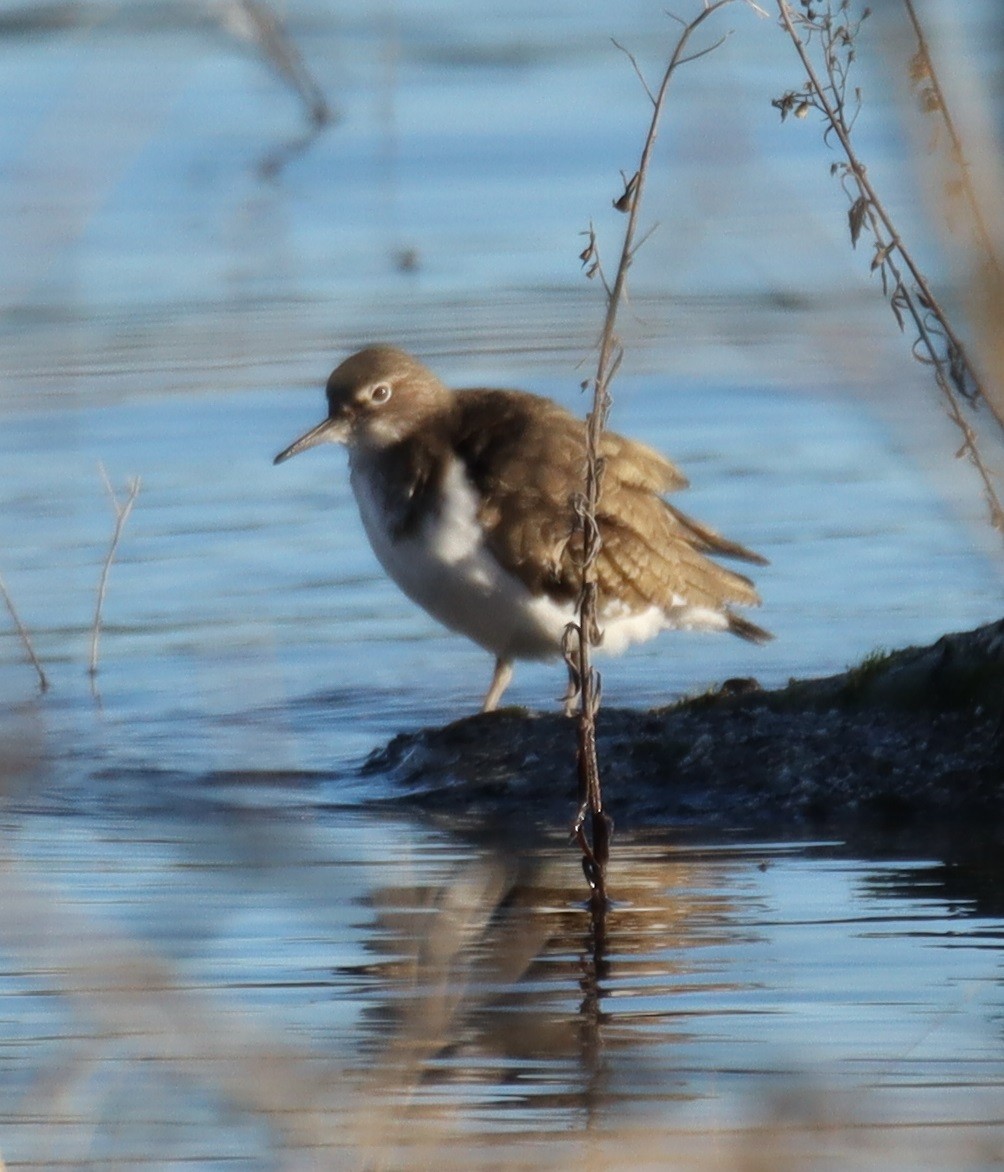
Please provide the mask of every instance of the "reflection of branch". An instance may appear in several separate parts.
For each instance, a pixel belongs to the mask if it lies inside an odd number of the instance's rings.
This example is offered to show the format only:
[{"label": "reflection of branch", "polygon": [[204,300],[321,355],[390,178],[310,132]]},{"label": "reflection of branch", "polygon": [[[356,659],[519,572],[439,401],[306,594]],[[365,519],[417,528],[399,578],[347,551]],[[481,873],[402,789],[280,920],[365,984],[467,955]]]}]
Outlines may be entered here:
[{"label": "reflection of branch", "polygon": [[[797,51],[808,79],[801,91],[790,91],[773,102],[783,119],[790,113],[803,118],[810,108],[820,111],[826,123],[824,138],[835,136],[846,160],[832,164],[830,173],[838,175],[850,201],[849,222],[852,247],[866,228],[875,242],[870,269],[879,272],[884,293],[902,330],[906,319],[912,320],[917,336],[913,346],[914,356],[932,368],[935,381],[946,402],[948,415],[963,436],[959,454],[967,455],[982,482],[993,526],[1004,531],[1004,511],[991,475],[977,446],[975,434],[963,415],[960,399],[985,403],[1003,427],[1004,417],[988,394],[959,337],[871,183],[866,167],[857,155],[852,139],[854,117],[860,104],[860,90],[854,90],[853,112],[849,112],[848,78],[855,54],[855,42],[868,10],[855,22],[848,16],[848,0],[822,0],[818,8],[796,13],[787,0],[777,0],[781,23]],[[822,75],[814,66],[807,46],[817,40],[823,63]],[[958,140],[953,137],[953,149],[958,149]]]},{"label": "reflection of branch", "polygon": [[17,630],[27,654],[38,675],[41,690],[46,691],[49,686],[49,681],[35,653],[29,633],[21,621],[4,581],[0,574],[0,592]]},{"label": "reflection of branch", "polygon": [[[628,215],[619,262],[612,284],[607,287],[607,309],[599,347],[596,374],[592,380],[593,404],[586,421],[587,461],[584,492],[576,502],[577,522],[582,534],[582,585],[578,603],[578,622],[569,625],[564,647],[574,689],[577,684],[579,699],[578,754],[579,784],[579,808],[573,832],[583,852],[583,865],[594,892],[594,910],[605,902],[605,868],[609,853],[611,822],[603,810],[594,721],[600,705],[600,678],[591,665],[591,648],[599,639],[598,603],[595,565],[602,541],[596,517],[602,489],[603,462],[600,456],[601,439],[611,404],[609,387],[624,355],[616,333],[617,314],[625,294],[627,273],[639,245],[636,241],[639,209],[669,84],[679,66],[700,58],[718,47],[724,38],[689,55],[684,54],[690,38],[708,18],[734,0],[703,0],[703,11],[689,22],[675,17],[683,28],[656,93],[649,88],[633,55],[626,53],[652,104],[652,115],[637,169],[625,182],[624,190],[613,206]],[[589,276],[602,271],[596,258],[594,234],[590,228],[588,246],[580,256]]]},{"label": "reflection of branch", "polygon": [[[386,970],[389,979],[384,995],[390,1005],[400,1006],[388,1043],[365,1086],[365,1107],[354,1115],[353,1126],[366,1168],[440,1167],[433,1148],[458,1138],[447,1133],[447,1113],[431,1120],[435,1126],[423,1135],[421,1128],[430,1122],[422,1092],[438,1077],[436,1062],[441,1056],[470,1048],[504,1051],[541,1012],[539,988],[533,978],[521,988],[532,968],[545,958],[547,942],[557,939],[563,952],[572,950],[564,935],[563,903],[575,906],[573,894],[565,890],[563,874],[535,850],[513,852],[479,848],[477,855],[464,860],[444,884],[427,887],[421,882],[375,890],[371,898],[379,914],[371,938],[395,957]],[[480,1167],[478,1160],[450,1158],[448,1167]],[[555,1043],[546,1031],[534,1044],[551,1053]],[[416,1155],[404,1161],[392,1158],[404,1146]]]},{"label": "reflection of branch", "polygon": [[97,674],[99,641],[103,607],[110,569],[119,545],[124,527],[134,505],[140,489],[140,477],[133,477],[128,486],[128,496],[124,503],[120,504],[103,465],[99,463],[99,469],[113,506],[116,517],[112,540],[102,568],[98,589],[92,632],[89,672],[92,677]]}]

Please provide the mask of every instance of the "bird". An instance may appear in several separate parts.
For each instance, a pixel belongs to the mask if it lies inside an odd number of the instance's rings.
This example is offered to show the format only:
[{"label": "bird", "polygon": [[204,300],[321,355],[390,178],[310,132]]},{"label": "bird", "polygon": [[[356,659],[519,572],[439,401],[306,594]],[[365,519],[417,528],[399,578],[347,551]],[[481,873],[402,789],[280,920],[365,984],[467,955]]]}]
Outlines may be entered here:
[{"label": "bird", "polygon": [[[558,658],[568,624],[575,621],[582,584],[582,527],[577,523],[576,502],[585,481],[586,423],[549,398],[515,389],[450,389],[423,363],[397,347],[380,343],[357,351],[335,368],[326,383],[327,417],[274,457],[275,465],[325,442],[348,447],[350,482],[367,537],[381,566],[406,595],[446,627],[465,636],[495,656],[495,667],[481,710],[495,711],[511,680],[514,660]],[[774,636],[733,610],[734,606],[756,606],[761,601],[751,579],[711,560],[711,554],[763,565],[766,559],[680,511],[663,497],[689,484],[682,472],[655,449],[607,430],[601,438],[602,488],[596,517],[601,545],[594,566],[602,649],[616,654],[667,629],[704,629],[728,632],[757,644]],[[571,712],[576,689],[570,683],[565,710]]]}]

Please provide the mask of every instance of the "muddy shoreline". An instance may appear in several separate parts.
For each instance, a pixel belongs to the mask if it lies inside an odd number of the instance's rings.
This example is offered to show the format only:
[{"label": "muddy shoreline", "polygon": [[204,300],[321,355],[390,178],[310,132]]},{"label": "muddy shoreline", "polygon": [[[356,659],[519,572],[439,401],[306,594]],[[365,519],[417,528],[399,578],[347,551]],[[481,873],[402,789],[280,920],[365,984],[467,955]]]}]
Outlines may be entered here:
[{"label": "muddy shoreline", "polygon": [[[794,682],[776,691],[762,691],[754,681],[730,681],[717,692],[647,712],[610,708],[600,712],[598,734],[605,800],[620,828],[676,827],[728,833],[778,834],[787,837],[838,832],[952,831],[1000,837],[1004,827],[1004,620],[971,631],[945,636],[933,644],[873,657],[837,676]],[[469,824],[535,824],[559,828],[567,823],[575,802],[574,723],[561,716],[508,709],[398,736],[368,759],[362,769],[389,775],[395,787],[394,801]]]}]

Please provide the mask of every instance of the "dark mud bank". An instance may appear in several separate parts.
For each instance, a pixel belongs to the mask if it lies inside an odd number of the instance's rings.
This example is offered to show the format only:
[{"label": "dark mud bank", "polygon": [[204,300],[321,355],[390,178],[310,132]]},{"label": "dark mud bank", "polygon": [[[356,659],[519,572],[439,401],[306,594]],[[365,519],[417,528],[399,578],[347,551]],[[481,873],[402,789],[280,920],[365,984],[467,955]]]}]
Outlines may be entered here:
[{"label": "dark mud bank", "polygon": [[[608,708],[600,713],[598,734],[605,800],[619,827],[684,826],[733,831],[816,833],[828,830],[972,827],[996,835],[1004,826],[1004,620],[969,632],[947,635],[930,646],[871,657],[857,667],[834,677],[794,682],[780,691],[761,691],[753,681],[731,681],[718,692],[648,712]],[[398,736],[369,759],[363,769],[389,774],[397,790],[394,800],[474,823],[489,820],[566,824],[575,802],[574,720],[512,709]]]}]

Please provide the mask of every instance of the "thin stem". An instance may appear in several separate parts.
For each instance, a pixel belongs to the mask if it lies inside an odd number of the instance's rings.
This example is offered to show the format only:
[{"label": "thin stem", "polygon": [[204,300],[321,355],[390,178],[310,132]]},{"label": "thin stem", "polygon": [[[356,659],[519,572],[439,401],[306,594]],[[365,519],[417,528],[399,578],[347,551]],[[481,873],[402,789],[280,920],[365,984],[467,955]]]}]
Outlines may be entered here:
[{"label": "thin stem", "polygon": [[124,528],[139,493],[141,482],[139,477],[133,477],[129,484],[127,498],[124,503],[120,504],[103,465],[99,463],[99,470],[112,503],[115,514],[115,523],[112,539],[103,564],[98,587],[95,611],[92,628],[89,671],[92,678],[97,675],[99,643],[103,609],[110,570],[120,542]]},{"label": "thin stem", "polygon": [[302,102],[312,125],[318,129],[334,121],[334,115],[320,87],[306,66],[302,56],[265,0],[230,0],[223,10],[224,23],[235,34],[256,44],[269,63],[297,94]]},{"label": "thin stem", "polygon": [[2,576],[0,574],[0,593],[10,614],[26,652],[38,675],[40,688],[43,692],[49,689],[49,681],[39,660],[34,650],[30,635],[20,618],[11,596],[8,591]]},{"label": "thin stem", "polygon": [[[1004,512],[991,475],[982,458],[972,429],[964,420],[958,395],[973,401],[982,400],[1003,428],[1004,416],[986,390],[962,342],[900,236],[854,148],[846,115],[846,90],[849,68],[853,58],[853,39],[860,25],[835,24],[829,7],[814,17],[794,14],[787,0],[776,0],[781,23],[792,42],[809,79],[801,94],[791,93],[773,103],[785,114],[794,108],[797,115],[814,105],[828,122],[824,136],[836,135],[847,162],[833,165],[832,170],[841,169],[851,203],[849,217],[853,244],[866,223],[876,243],[871,269],[880,271],[886,295],[892,277],[890,304],[902,329],[904,309],[917,328],[917,343],[925,354],[916,356],[934,365],[936,384],[946,399],[948,415],[963,435],[960,453],[966,453],[981,479],[992,525],[1004,531]],[[820,79],[798,28],[806,28],[821,37],[827,82]],[[961,152],[956,160],[963,171]],[[904,280],[899,264],[909,277]],[[953,145],[961,146],[953,135]]]},{"label": "thin stem", "polygon": [[[792,41],[805,69],[812,89],[831,130],[837,137],[848,161],[854,182],[872,206],[876,215],[888,234],[891,247],[896,249],[922,297],[932,308],[937,305],[936,298],[927,281],[903,243],[891,217],[868,178],[866,167],[859,160],[851,140],[850,131],[838,106],[827,98],[827,87],[823,86],[814,68],[805,44],[795,29],[787,0],[777,0],[782,22]],[[966,374],[973,384],[979,397],[985,400],[1003,428],[1004,420],[984,394],[980,379],[965,355],[963,344],[946,318],[939,312],[939,323],[949,343],[959,352],[965,367]]]},{"label": "thin stem", "polygon": [[934,368],[936,384],[946,400],[948,417],[961,432],[962,444],[959,454],[967,454],[981,481],[993,525],[997,529],[1004,531],[1004,510],[989,471],[982,458],[973,429],[965,418],[958,398],[943,370],[942,355],[928,326],[921,308],[918,304],[916,294],[905,284],[895,263],[890,257],[884,262],[895,280],[895,293],[899,298],[899,304],[905,307],[915,325],[918,335],[917,340],[928,356],[920,360],[930,363]]},{"label": "thin stem", "polygon": [[994,245],[965,163],[965,152],[930,53],[926,39],[912,0],[903,0],[904,7],[914,32],[918,47],[918,54],[924,64],[926,80],[934,98],[934,105],[948,133],[951,145],[951,154],[961,188],[964,192],[974,227],[982,253],[998,273],[1000,266]]},{"label": "thin stem", "polygon": [[[653,107],[637,170],[625,180],[624,191],[613,205],[628,217],[616,272],[607,292],[607,303],[594,378],[592,408],[586,420],[587,456],[584,493],[576,508],[582,533],[582,585],[578,603],[578,621],[568,647],[569,668],[579,685],[578,756],[580,803],[573,833],[583,852],[583,865],[593,892],[594,908],[605,902],[605,874],[612,824],[604,811],[596,742],[596,717],[600,704],[600,680],[592,665],[592,646],[599,640],[599,604],[595,565],[602,541],[597,519],[603,480],[602,437],[611,402],[609,388],[623,355],[616,331],[617,316],[625,295],[627,275],[635,254],[640,209],[668,89],[678,67],[712,53],[724,40],[686,56],[687,43],[707,19],[735,0],[704,0],[703,10],[689,22],[676,18],[683,28],[656,92],[646,84],[634,55],[626,52]],[[590,257],[595,242],[590,230]]]}]

